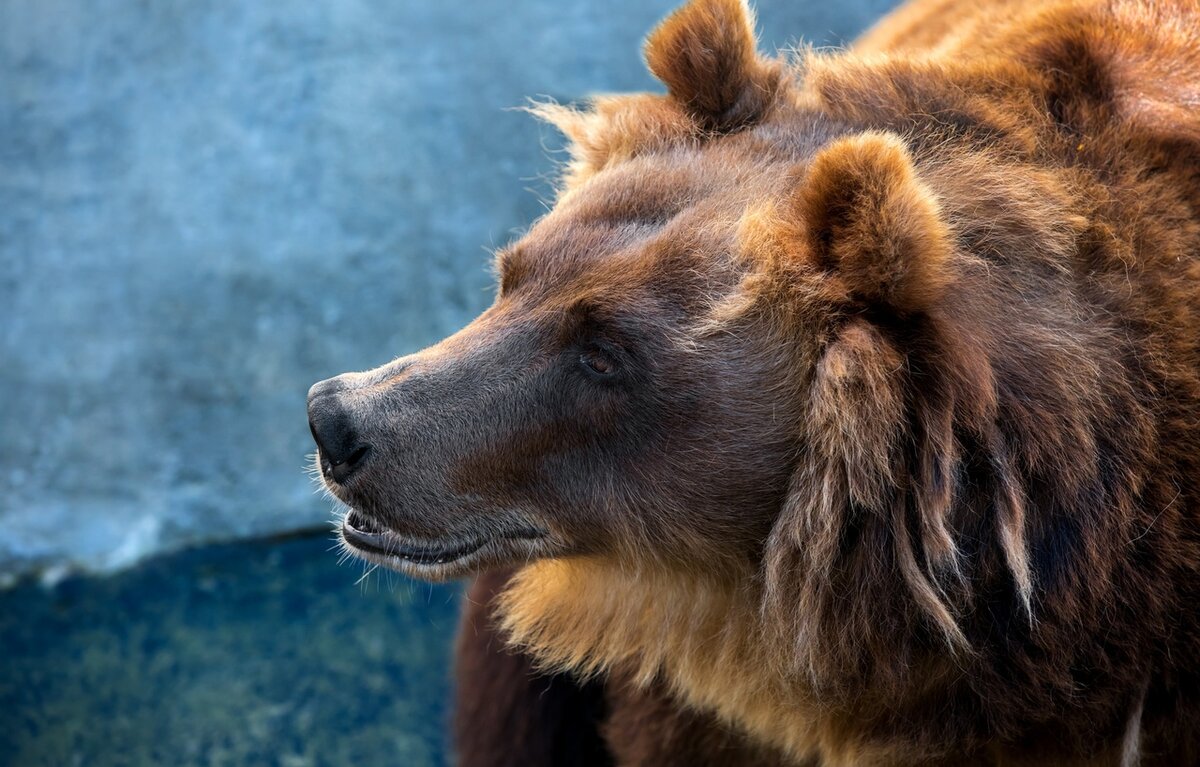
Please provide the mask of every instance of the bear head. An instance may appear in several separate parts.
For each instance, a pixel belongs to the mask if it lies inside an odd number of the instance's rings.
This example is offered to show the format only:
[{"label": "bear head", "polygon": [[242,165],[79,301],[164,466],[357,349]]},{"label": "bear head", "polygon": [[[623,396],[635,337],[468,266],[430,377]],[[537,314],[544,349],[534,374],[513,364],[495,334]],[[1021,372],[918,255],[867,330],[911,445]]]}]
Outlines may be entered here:
[{"label": "bear head", "polygon": [[[961,562],[951,522],[951,490],[964,428],[985,442],[996,405],[987,361],[948,326],[946,297],[956,290],[956,241],[916,154],[899,134],[834,121],[805,98],[787,65],[757,53],[751,14],[742,0],[694,0],[666,20],[646,41],[646,60],[668,93],[599,97],[583,110],[548,103],[532,108],[570,138],[572,155],[554,208],[496,257],[499,288],[494,304],[466,328],[429,348],[371,370],[324,380],[310,390],[309,413],[325,486],[347,506],[340,532],[349,552],[424,580],[443,580],[546,558],[590,556],[690,573],[758,578],[798,648],[830,657],[820,638],[859,628],[863,636],[931,626],[953,645],[963,645],[950,602]],[[1000,482],[999,548],[1018,596],[1027,601],[1030,587],[1020,494]],[[838,596],[858,590],[876,598],[852,604]],[[882,600],[896,617],[885,621],[875,607]]]}]

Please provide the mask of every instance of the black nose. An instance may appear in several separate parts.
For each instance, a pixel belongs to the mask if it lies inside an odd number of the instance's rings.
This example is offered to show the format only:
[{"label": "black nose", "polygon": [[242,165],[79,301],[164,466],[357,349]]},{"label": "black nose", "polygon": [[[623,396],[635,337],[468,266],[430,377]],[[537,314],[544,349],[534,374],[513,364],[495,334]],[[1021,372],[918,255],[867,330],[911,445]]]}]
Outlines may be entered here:
[{"label": "black nose", "polygon": [[308,397],[308,416],[311,433],[318,447],[321,470],[326,477],[340,483],[346,481],[363,463],[371,448],[361,437],[355,427],[350,413],[337,395],[344,387],[336,378],[320,382],[310,389]]}]

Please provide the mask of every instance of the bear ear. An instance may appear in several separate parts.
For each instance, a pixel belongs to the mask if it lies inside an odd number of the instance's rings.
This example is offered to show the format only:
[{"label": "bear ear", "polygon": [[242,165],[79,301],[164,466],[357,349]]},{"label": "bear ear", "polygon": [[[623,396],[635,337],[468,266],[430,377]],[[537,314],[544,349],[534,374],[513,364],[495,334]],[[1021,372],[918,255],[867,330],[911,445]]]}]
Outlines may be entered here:
[{"label": "bear ear", "polygon": [[869,131],[833,142],[817,154],[792,197],[793,212],[802,226],[805,250],[817,267],[837,275],[851,298],[872,307],[904,314],[922,312],[938,298],[949,279],[948,262],[953,242],[933,192],[920,181],[908,150],[896,134]]},{"label": "bear ear", "polygon": [[650,71],[666,85],[671,96],[688,110],[704,129],[720,132],[734,131],[759,119],[771,104],[781,80],[779,66],[757,55],[753,16],[745,0],[691,0],[661,23],[647,38],[645,56]]}]

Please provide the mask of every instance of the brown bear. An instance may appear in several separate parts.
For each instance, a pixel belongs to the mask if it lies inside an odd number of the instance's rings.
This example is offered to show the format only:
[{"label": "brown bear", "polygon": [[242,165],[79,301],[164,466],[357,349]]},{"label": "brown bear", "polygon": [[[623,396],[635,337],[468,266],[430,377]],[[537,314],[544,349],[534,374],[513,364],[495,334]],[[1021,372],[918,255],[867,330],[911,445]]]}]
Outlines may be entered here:
[{"label": "brown bear", "polygon": [[374,370],[325,380],[310,391],[309,414],[327,487],[348,506],[341,530],[348,551],[421,579],[444,580],[490,571],[472,590],[460,640],[459,751],[464,764],[1200,765],[1200,7],[1192,0],[918,0],[898,10],[847,51],[802,53],[790,62],[757,54],[750,13],[741,0],[692,0],[649,36],[645,59],[668,93],[598,97],[585,109],[537,106],[573,143],[556,207],[498,255],[499,292],[492,307],[450,339]]}]

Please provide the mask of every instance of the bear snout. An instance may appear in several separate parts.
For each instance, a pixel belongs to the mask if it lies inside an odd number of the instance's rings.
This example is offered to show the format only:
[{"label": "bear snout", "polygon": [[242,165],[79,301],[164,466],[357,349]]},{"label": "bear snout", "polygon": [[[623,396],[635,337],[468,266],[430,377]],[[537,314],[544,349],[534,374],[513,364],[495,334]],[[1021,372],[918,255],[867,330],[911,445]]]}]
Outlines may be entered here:
[{"label": "bear snout", "polygon": [[326,479],[341,484],[347,481],[364,463],[371,450],[370,445],[363,439],[350,410],[340,399],[339,393],[346,388],[340,376],[319,382],[309,389],[307,409],[310,430],[318,448],[319,463],[322,474]]}]

